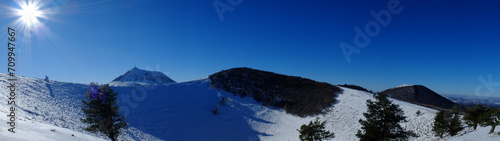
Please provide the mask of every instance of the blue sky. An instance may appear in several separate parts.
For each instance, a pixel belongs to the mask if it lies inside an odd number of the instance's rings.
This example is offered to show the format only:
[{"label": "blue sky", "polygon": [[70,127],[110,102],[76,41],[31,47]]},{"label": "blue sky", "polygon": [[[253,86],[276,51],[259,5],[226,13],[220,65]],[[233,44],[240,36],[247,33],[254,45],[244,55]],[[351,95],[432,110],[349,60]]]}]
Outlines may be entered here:
[{"label": "blue sky", "polygon": [[[44,26],[31,31],[31,38],[18,41],[17,60],[17,75],[42,78],[46,75],[54,80],[83,83],[95,82],[107,83],[135,66],[144,69],[162,71],[176,81],[186,81],[205,77],[218,71],[235,67],[248,67],[290,75],[305,77],[334,84],[356,84],[375,91],[379,91],[403,84],[422,84],[442,94],[458,94],[477,95],[476,88],[482,87],[479,92],[500,97],[500,86],[491,86],[495,89],[485,89],[478,77],[488,78],[492,74],[492,81],[500,83],[500,17],[500,2],[490,0],[466,1],[446,0],[434,1],[398,0],[372,1],[352,0],[348,1],[326,0],[307,1],[303,0],[247,0],[237,1],[217,0],[220,9],[227,8],[234,10],[218,14],[213,4],[215,0],[105,0],[98,2],[91,0],[51,0],[39,9],[46,11],[45,17],[37,18]],[[357,33],[353,27],[358,27],[364,31],[367,24],[377,20],[369,13],[388,9],[388,5],[399,2],[396,8],[401,8],[399,13],[391,15],[391,20],[385,27],[381,27],[376,36],[371,37],[368,45],[350,56],[349,63],[339,45],[343,42],[353,45]],[[2,1],[0,24],[4,29],[13,25],[18,17],[10,9],[20,7],[13,1]],[[7,66],[5,61],[0,68],[4,74]],[[0,58],[6,58],[6,53],[0,53]],[[2,42],[7,42],[4,32]],[[21,27],[18,36],[24,33]]]}]

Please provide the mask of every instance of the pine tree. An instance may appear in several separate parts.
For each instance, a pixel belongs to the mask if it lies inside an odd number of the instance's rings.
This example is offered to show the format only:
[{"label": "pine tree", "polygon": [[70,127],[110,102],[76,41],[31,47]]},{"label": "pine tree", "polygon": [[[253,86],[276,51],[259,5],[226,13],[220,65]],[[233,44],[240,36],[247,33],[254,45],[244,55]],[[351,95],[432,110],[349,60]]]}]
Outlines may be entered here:
[{"label": "pine tree", "polygon": [[440,137],[441,139],[447,132],[447,119],[446,115],[447,115],[444,110],[442,110],[437,113],[434,119],[433,129],[432,130],[435,134],[435,135]]},{"label": "pine tree", "polygon": [[481,120],[480,124],[483,126],[491,126],[491,128],[489,134],[493,133],[496,127],[496,126],[500,125],[500,109],[498,108],[490,108],[486,113],[481,116]]},{"label": "pine tree", "polygon": [[463,128],[462,123],[460,119],[460,115],[456,112],[451,111],[447,110],[442,110],[437,113],[434,119],[434,123],[432,131],[434,131],[435,135],[440,137],[441,138],[447,133],[448,133],[452,136],[457,135],[459,131],[463,130]]},{"label": "pine tree", "polygon": [[462,125],[462,123],[460,117],[460,116],[457,111],[456,112],[455,110],[450,113],[450,117],[451,117],[449,121],[448,134],[449,132],[451,136],[454,136],[458,134],[458,132],[464,129]]},{"label": "pine tree", "polygon": [[360,138],[361,141],[400,140],[406,140],[410,136],[416,136],[413,132],[404,130],[399,123],[402,122],[406,122],[406,118],[403,112],[399,105],[393,104],[387,97],[389,96],[386,94],[380,93],[373,96],[378,100],[374,102],[370,100],[367,100],[368,112],[363,114],[367,120],[360,119],[359,121],[362,126],[363,131],[359,130],[356,136]]},{"label": "pine tree", "polygon": [[86,92],[86,99],[82,100],[83,104],[82,110],[85,114],[85,118],[79,119],[84,123],[90,124],[83,130],[94,133],[101,133],[105,135],[113,141],[117,141],[118,136],[121,134],[121,129],[127,128],[127,124],[123,116],[119,114],[119,108],[116,104],[116,97],[118,93],[116,93],[107,85],[103,85],[99,87],[96,83],[91,83],[89,88]]},{"label": "pine tree", "polygon": [[298,130],[300,133],[299,137],[301,141],[316,141],[327,140],[333,138],[334,138],[334,133],[331,133],[331,132],[324,129],[325,127],[326,121],[320,122],[318,118],[317,117],[315,121],[311,121],[308,125],[302,125]]},{"label": "pine tree", "polygon": [[476,130],[477,126],[481,121],[480,121],[481,116],[488,110],[488,107],[481,105],[476,105],[476,106],[468,108],[466,111],[466,113],[463,118],[464,119],[466,124],[470,127],[473,127],[474,130]]}]

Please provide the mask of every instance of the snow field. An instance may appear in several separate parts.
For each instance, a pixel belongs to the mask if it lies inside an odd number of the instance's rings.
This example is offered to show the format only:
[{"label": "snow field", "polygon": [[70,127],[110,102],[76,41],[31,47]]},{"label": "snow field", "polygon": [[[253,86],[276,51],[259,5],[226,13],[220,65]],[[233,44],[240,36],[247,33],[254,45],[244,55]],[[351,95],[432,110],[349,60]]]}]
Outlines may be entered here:
[{"label": "snow field", "polygon": [[[277,108],[263,106],[249,97],[242,98],[227,92],[211,88],[209,78],[158,86],[118,87],[113,87],[115,91],[119,93],[119,105],[130,127],[120,139],[127,140],[170,140],[195,141],[206,140],[229,141],[298,141],[299,132],[297,130],[301,125],[306,124],[318,117],[322,120],[328,121],[326,129],[335,133],[335,140],[344,141],[359,140],[355,135],[361,127],[358,120],[364,118],[362,113],[367,111],[366,100],[374,99],[372,94],[347,88],[342,88],[345,92],[337,97],[338,102],[329,108],[329,112],[323,115],[302,118],[288,114]],[[19,77],[18,94],[16,116],[16,135],[6,131],[7,126],[0,126],[0,140],[87,140],[92,141],[105,139],[105,137],[85,132],[81,129],[86,126],[78,120],[84,115],[80,109],[85,89],[89,86],[82,84],[52,81],[48,82],[43,80],[25,77]],[[404,110],[408,122],[402,124],[403,128],[413,131],[420,136],[409,140],[421,141],[438,140],[466,141],[484,140],[489,141],[500,140],[500,135],[487,134],[490,127],[480,127],[475,132],[467,128],[457,136],[440,139],[434,136],[432,132],[432,123],[436,110],[393,99],[390,99]],[[8,111],[6,100],[0,100],[0,114],[6,115]],[[0,74],[0,87],[4,88],[7,86],[5,74]],[[220,100],[223,96],[228,99],[227,105],[220,105]],[[219,115],[213,115],[212,110],[217,106],[219,111]],[[0,89],[1,97],[6,97],[6,89]],[[6,123],[6,118],[0,118],[0,122]],[[422,115],[417,116],[416,111],[421,111]],[[55,129],[54,133],[51,129]]]}]

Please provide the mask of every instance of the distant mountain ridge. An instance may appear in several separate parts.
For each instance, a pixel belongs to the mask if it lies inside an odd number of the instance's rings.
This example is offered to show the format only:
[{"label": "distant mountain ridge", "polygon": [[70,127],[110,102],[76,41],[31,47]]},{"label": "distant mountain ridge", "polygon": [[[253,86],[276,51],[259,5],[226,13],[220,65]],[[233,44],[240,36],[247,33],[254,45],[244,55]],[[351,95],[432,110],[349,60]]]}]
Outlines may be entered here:
[{"label": "distant mountain ridge", "polygon": [[500,97],[480,97],[472,95],[443,95],[452,101],[465,107],[474,106],[478,104],[479,104],[487,106],[500,108]]},{"label": "distant mountain ridge", "polygon": [[173,83],[177,83],[162,72],[154,71],[150,71],[139,69],[135,67],[128,71],[124,74],[118,77],[108,84],[111,86],[125,86],[146,85],[165,85]]},{"label": "distant mountain ridge", "polygon": [[424,86],[420,85],[404,85],[400,86],[383,91],[383,93],[389,94],[392,98],[417,104],[433,108],[437,108],[435,107],[446,109],[451,109],[454,105],[459,106],[459,105],[448,99],[440,95],[428,88]]}]

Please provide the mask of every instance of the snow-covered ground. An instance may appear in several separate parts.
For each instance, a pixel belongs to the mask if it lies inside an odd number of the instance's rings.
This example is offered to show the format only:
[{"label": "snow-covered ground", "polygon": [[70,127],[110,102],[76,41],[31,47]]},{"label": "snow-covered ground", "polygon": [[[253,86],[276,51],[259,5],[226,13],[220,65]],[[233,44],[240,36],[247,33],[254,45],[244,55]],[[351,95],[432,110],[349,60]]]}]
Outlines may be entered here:
[{"label": "snow-covered ground", "polygon": [[[374,101],[373,94],[361,91],[359,91],[347,88],[341,88],[344,90],[344,94],[341,94],[337,99],[340,101],[335,105],[324,119],[330,122],[330,130],[337,134],[335,140],[356,140],[357,138],[355,135],[360,128],[361,130],[361,124],[359,124],[358,120],[364,117],[362,113],[366,112],[367,108],[366,104],[366,100],[370,99]],[[393,99],[391,99],[394,103],[399,105],[403,110],[408,122],[402,124],[403,128],[413,131],[420,136],[417,138],[409,138],[412,140],[431,140],[435,138],[432,135],[432,122],[436,112],[435,110],[424,107],[401,101]],[[415,113],[420,110],[422,114],[418,117]]]},{"label": "snow-covered ground", "polygon": [[[104,139],[80,132],[74,131],[69,129],[58,127],[53,125],[36,122],[24,120],[17,121],[16,133],[9,132],[5,126],[1,126],[0,131],[0,141],[105,141]],[[7,122],[3,117],[0,120],[1,123],[5,123]]]},{"label": "snow-covered ground", "polygon": [[[499,141],[500,139],[500,135],[491,134],[487,134],[489,131],[491,127],[479,127],[479,125],[475,131],[474,131],[471,129],[467,129],[467,128],[463,131],[462,131],[460,135],[458,135],[455,137],[445,137],[441,140],[458,141]],[[497,128],[496,132],[499,132]]]},{"label": "snow-covered ground", "polygon": [[[16,121],[18,121],[16,128],[20,130],[13,134],[10,132],[5,132],[9,126],[4,121],[8,120],[6,116],[10,107],[7,103],[8,85],[7,81],[8,76],[5,74],[0,74],[0,91],[1,95],[0,106],[1,123],[0,128],[1,130],[0,139],[6,138],[12,136],[24,137],[24,135],[28,135],[35,131],[39,131],[46,128],[53,128],[51,126],[63,128],[74,131],[76,133],[82,133],[94,136],[95,135],[83,131],[85,124],[79,121],[83,116],[83,112],[81,112],[81,100],[85,97],[84,93],[88,86],[88,85],[74,83],[51,81],[46,81],[42,79],[38,79],[26,77],[18,77],[16,89]],[[156,138],[132,127],[125,131],[122,139],[127,140],[159,140]],[[37,126],[30,126],[30,124],[23,124],[23,122],[30,123],[36,123],[41,128],[31,128]],[[100,138],[106,138],[103,136],[98,136]],[[32,138],[35,140],[40,140],[37,138]],[[44,133],[43,131],[38,134]],[[50,130],[47,129],[51,134]]]},{"label": "snow-covered ground", "polygon": [[[224,91],[210,88],[210,80],[206,78],[187,82],[173,83],[168,85],[125,87],[113,87],[119,94],[118,104],[130,127],[120,139],[127,140],[172,140],[193,141],[206,140],[229,141],[256,141],[261,140],[268,141],[293,141],[298,140],[298,128],[303,124],[308,123],[317,117],[309,117],[303,118],[287,114],[283,110],[270,107],[265,107],[250,98],[243,98]],[[17,102],[18,103],[16,133],[7,132],[7,124],[0,126],[0,140],[105,140],[105,137],[85,132],[81,129],[86,126],[78,120],[84,115],[80,112],[81,101],[84,97],[84,92],[88,85],[44,80],[25,77],[19,77],[18,95]],[[327,121],[327,129],[335,133],[335,140],[345,141],[358,140],[355,134],[361,127],[357,120],[364,118],[362,113],[366,111],[366,100],[374,99],[371,93],[354,90],[347,88],[342,88],[345,92],[337,97],[338,102],[332,106],[327,114],[316,116]],[[435,110],[405,102],[391,99],[395,104],[401,105],[409,122],[403,123],[403,127],[415,132],[420,136],[409,140],[440,140],[431,132]],[[489,127],[481,127],[475,131],[464,130],[460,135],[453,137],[446,137],[442,140],[500,140],[500,136],[487,134]],[[6,74],[0,74],[0,90],[2,99],[0,103],[0,114],[5,117],[0,119],[0,123],[6,123],[8,109],[5,98],[7,93]],[[227,105],[221,105],[219,100],[223,97],[228,97]],[[212,111],[216,105],[219,111],[219,115],[214,115]],[[422,115],[417,116],[416,111],[421,111]]]}]

